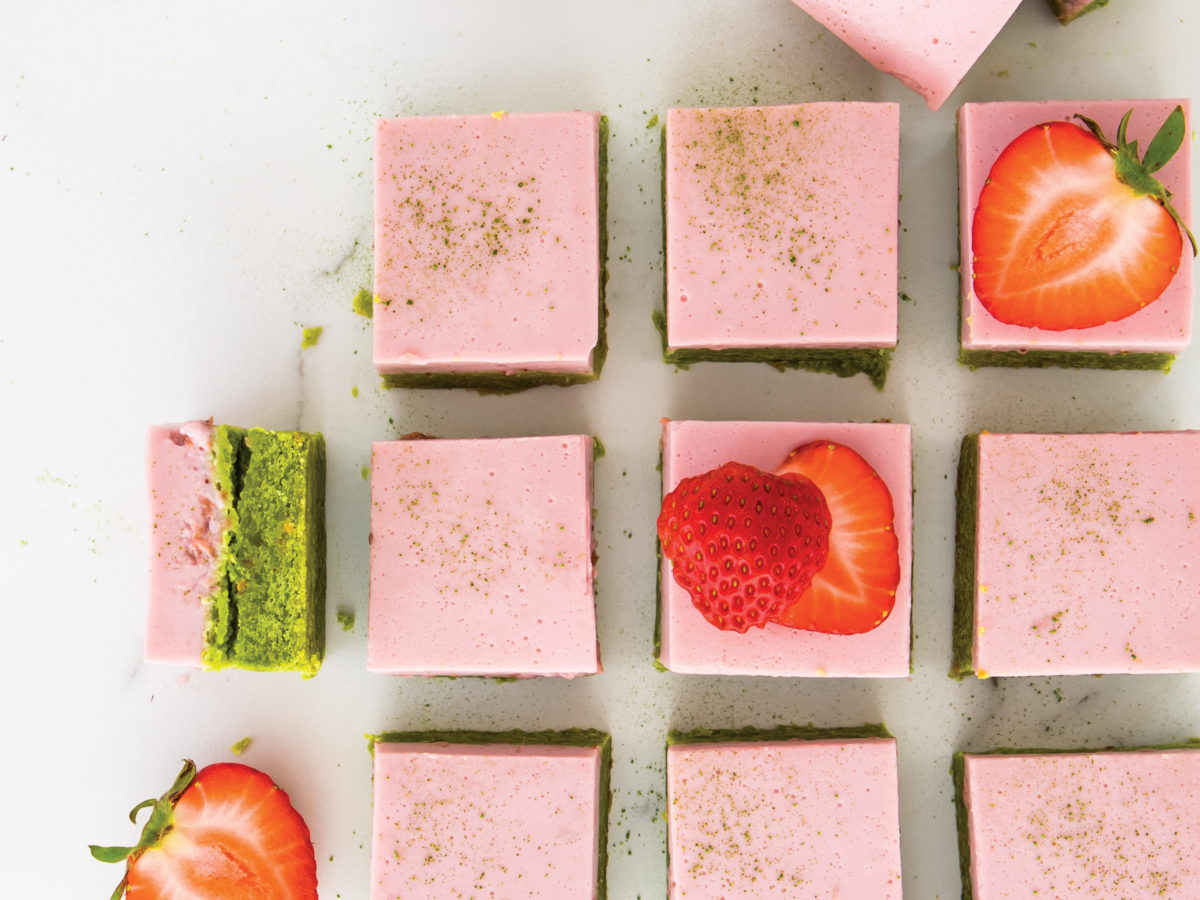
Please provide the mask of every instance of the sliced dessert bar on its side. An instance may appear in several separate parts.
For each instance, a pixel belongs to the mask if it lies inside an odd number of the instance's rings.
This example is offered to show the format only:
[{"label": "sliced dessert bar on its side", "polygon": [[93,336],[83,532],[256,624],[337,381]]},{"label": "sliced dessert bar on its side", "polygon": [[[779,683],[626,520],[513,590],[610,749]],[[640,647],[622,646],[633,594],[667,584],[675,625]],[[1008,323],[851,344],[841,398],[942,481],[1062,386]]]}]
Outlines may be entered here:
[{"label": "sliced dessert bar on its side", "polygon": [[379,118],[375,138],[374,363],[388,385],[406,387],[464,387],[491,392],[515,391],[541,384],[571,385],[596,378],[606,353],[604,296],[606,255],[605,218],[606,120],[595,112]]},{"label": "sliced dessert bar on its side", "polygon": [[311,676],[319,669],[324,650],[325,552],[324,509],[325,446],[323,435],[240,428],[197,421],[151,428],[148,437],[148,475],[151,523],[151,592],[146,635],[146,660],[217,669],[229,667],[266,671],[298,671]]},{"label": "sliced dessert bar on its side", "polygon": [[590,435],[452,440],[419,438],[374,444],[371,471],[371,559],[368,640],[368,669],[384,674],[510,677],[544,675],[569,677],[600,672],[594,605],[591,478],[594,444]]},{"label": "sliced dessert bar on its side", "polygon": [[1052,897],[1070,900],[1098,897],[1143,897],[1190,898],[1200,895],[1200,829],[1194,811],[1200,800],[1200,742],[1193,740],[1179,744],[1102,750],[1006,750],[982,754],[956,754],[951,768],[955,785],[963,900],[995,900],[1012,897]]},{"label": "sliced dessert bar on its side", "polygon": [[1200,595],[1192,575],[1200,566],[1200,469],[1200,431],[1111,434],[977,434],[964,439],[959,474],[953,676],[1012,676],[1129,673],[1174,673],[1200,671],[1200,646],[1191,638],[1200,622]]},{"label": "sliced dessert bar on its side", "polygon": [[544,900],[603,900],[606,896],[607,833],[610,799],[611,740],[607,734],[586,729],[555,732],[403,732],[382,734],[370,740],[374,759],[374,804],[371,859],[371,900],[438,898],[473,895],[540,898]]},{"label": "sliced dessert bar on its side", "polygon": [[[1118,180],[1111,153],[1080,117],[1093,121],[1111,143],[1121,135],[1143,144],[1143,161],[1151,156],[1148,146],[1178,108],[1178,138],[1185,132],[1189,103],[1184,99],[966,103],[958,111],[960,282],[960,362],[975,368],[982,366],[1166,370],[1191,341],[1194,266],[1187,234],[1152,196],[1137,196]],[[1173,154],[1146,173],[1172,195],[1169,201],[1185,224],[1191,221],[1191,154],[1185,151]],[[1025,247],[1026,235],[1044,235],[1037,248]]]},{"label": "sliced dessert bar on its side", "polygon": [[753,729],[671,733],[667,749],[668,895],[671,900],[694,897],[770,898],[780,896],[901,898],[901,872],[896,743],[881,724],[856,727],[829,729],[785,727],[765,731]]},{"label": "sliced dessert bar on its side", "polygon": [[683,366],[700,361],[761,361],[780,368],[802,368],[847,376],[862,372],[882,388],[897,336],[897,269],[899,106],[885,103],[811,103],[772,107],[668,110],[664,134],[664,192],[665,294],[663,312],[655,316],[663,335],[665,361]]}]

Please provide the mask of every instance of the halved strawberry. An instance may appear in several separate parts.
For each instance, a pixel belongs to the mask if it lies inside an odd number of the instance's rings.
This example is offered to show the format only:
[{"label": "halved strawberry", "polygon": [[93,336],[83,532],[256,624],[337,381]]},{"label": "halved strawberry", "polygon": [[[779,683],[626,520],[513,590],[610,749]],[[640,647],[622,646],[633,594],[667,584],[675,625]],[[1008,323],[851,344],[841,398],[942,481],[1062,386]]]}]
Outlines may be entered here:
[{"label": "halved strawberry", "polygon": [[745,633],[751,626],[761,627],[794,604],[826,561],[830,515],[820,491],[807,479],[796,475],[776,476],[740,463],[729,462],[712,471],[682,480],[664,499],[656,527],[664,555],[671,561],[673,578],[688,591],[696,608],[717,628]]},{"label": "halved strawberry", "polygon": [[900,575],[898,543],[894,530],[894,507],[889,488],[871,466],[853,449],[830,441],[815,441],[793,450],[775,474],[800,475],[810,479],[824,495],[833,522],[829,537],[829,555],[823,568],[814,576],[808,590],[772,620],[786,626],[832,634],[855,634],[869,631],[883,622],[894,607]]},{"label": "halved strawberry", "polygon": [[1122,119],[1115,144],[1109,142],[1096,122],[1077,116],[1088,128],[1065,122],[1043,123],[1020,134],[998,157],[981,192],[972,225],[972,289],[985,308],[1000,322],[1055,331],[1092,327],[1128,317],[1160,297],[1180,266],[1182,247],[1181,230],[1186,233],[1196,254],[1196,241],[1171,204],[1171,194],[1153,175],[1179,150],[1186,128],[1182,108],[1176,107],[1139,160],[1137,141],[1127,142],[1126,133],[1131,112]]},{"label": "halved strawberry", "polygon": [[248,766],[232,763],[212,765],[197,772],[194,763],[188,759],[170,790],[159,799],[143,801],[129,814],[132,822],[143,808],[153,809],[136,847],[89,847],[94,858],[107,862],[126,862],[126,873],[111,899],[137,900],[317,900],[315,855],[307,826],[286,795],[267,775]]}]

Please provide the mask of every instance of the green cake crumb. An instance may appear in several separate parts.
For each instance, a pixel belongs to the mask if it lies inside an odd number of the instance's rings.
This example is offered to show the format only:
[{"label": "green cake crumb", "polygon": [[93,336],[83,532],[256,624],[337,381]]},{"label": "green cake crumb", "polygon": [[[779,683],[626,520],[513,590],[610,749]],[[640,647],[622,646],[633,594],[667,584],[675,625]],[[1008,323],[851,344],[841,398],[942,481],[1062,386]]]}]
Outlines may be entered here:
[{"label": "green cake crumb", "polygon": [[252,737],[246,736],[232,744],[230,747],[231,752],[235,755],[241,755],[252,744]]},{"label": "green cake crumb", "polygon": [[336,618],[341,626],[343,631],[349,631],[353,630],[355,623],[355,615],[352,611],[340,610],[336,612]]},{"label": "green cake crumb", "polygon": [[308,327],[303,329],[301,346],[306,349],[314,346],[318,343],[323,331],[323,327],[317,326],[315,327]]},{"label": "green cake crumb", "polygon": [[353,398],[357,398],[359,395],[359,388],[356,386],[352,386],[351,390],[351,394]]},{"label": "green cake crumb", "polygon": [[369,319],[373,318],[373,297],[371,292],[366,288],[361,288],[355,295],[352,302],[354,311],[358,314]]},{"label": "green cake crumb", "polygon": [[656,127],[659,123],[659,118],[658,114],[654,114],[648,119],[646,124],[646,128],[649,129]]},{"label": "green cake crumb", "polygon": [[365,465],[361,467],[361,476],[363,480],[368,480],[371,471],[369,466]]}]

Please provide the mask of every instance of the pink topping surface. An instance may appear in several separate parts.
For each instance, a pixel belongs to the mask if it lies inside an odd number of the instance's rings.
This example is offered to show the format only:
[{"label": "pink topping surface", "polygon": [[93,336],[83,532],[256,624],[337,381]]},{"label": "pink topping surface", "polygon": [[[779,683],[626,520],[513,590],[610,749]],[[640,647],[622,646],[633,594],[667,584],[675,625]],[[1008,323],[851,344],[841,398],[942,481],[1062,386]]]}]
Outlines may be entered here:
[{"label": "pink topping surface", "polygon": [[1200,432],[1093,435],[981,434],[979,442],[975,608],[975,668],[980,675],[1035,675],[1200,671],[1200,644],[1193,638],[1200,627],[1200,592],[1195,581],[1200,565],[1200,474]]},{"label": "pink topping surface", "polygon": [[676,583],[664,557],[660,576],[662,592],[660,662],[669,669],[679,673],[793,676],[909,677],[910,671],[910,639],[912,531],[911,431],[909,425],[887,424],[665,421],[661,454],[664,497],[684,478],[699,475],[732,460],[774,472],[792,449],[815,440],[831,440],[853,448],[871,465],[887,485],[892,496],[901,573],[893,612],[879,627],[859,635],[826,635],[769,623],[744,634],[716,629],[696,610],[686,589]]},{"label": "pink topping surface", "polygon": [[374,362],[381,373],[515,371],[590,372],[598,333],[599,262],[598,113],[548,113],[377,119],[375,142]]},{"label": "pink topping surface", "polygon": [[579,675],[599,672],[593,592],[591,476],[592,438],[584,435],[506,439],[406,440],[373,444],[368,665],[371,671],[394,674],[487,675]]},{"label": "pink topping surface", "polygon": [[1192,750],[1142,751],[1023,755],[966,755],[965,760],[964,799],[967,806],[973,900],[1007,900],[1011,898],[1051,898],[1058,900],[1153,898],[1192,900],[1200,895],[1200,821],[1195,814],[1200,800],[1200,752]]},{"label": "pink topping surface", "polygon": [[669,110],[667,117],[666,182],[667,323],[669,348],[844,347],[891,347],[897,340],[897,252],[899,107],[883,103],[814,103],[779,107]]},{"label": "pink topping surface", "polygon": [[859,739],[843,741],[803,740],[674,745],[668,748],[667,802],[670,900],[689,898],[756,898],[801,897],[807,900],[901,900],[901,888],[896,743],[891,739]]},{"label": "pink topping surface", "polygon": [[[1138,100],[967,103],[958,112],[959,199],[962,311],[962,346],[969,350],[1068,350],[1112,353],[1125,352],[1180,353],[1190,341],[1192,317],[1193,267],[1190,247],[1185,239],[1180,268],[1161,296],[1130,317],[1091,328],[1053,331],[1003,323],[993,317],[972,292],[972,224],[981,191],[998,156],[1017,137],[1030,128],[1051,121],[1074,121],[1077,113],[1097,121],[1109,139],[1114,141],[1121,118],[1133,109],[1127,137],[1138,140],[1143,151],[1173,109],[1181,103],[1192,127],[1188,100]],[[1166,166],[1154,174],[1174,195],[1172,203],[1187,223],[1194,224],[1191,215],[1191,156],[1186,145]]]},{"label": "pink topping surface", "polygon": [[985,3],[956,0],[865,0],[858,2],[843,0],[792,0],[879,70],[892,75],[925,98],[930,109],[938,109],[997,35],[1020,4],[1020,0],[995,0]]},{"label": "pink topping surface", "polygon": [[597,888],[601,753],[598,748],[528,745],[475,745],[376,743],[371,864],[371,900],[443,900],[450,897],[541,898],[545,900],[594,900]]},{"label": "pink topping surface", "polygon": [[219,558],[228,524],[224,516],[224,501],[213,483],[214,463],[212,451],[213,427],[209,422],[194,422],[150,427],[147,438],[147,475],[150,521],[150,594],[145,640],[145,659],[149,662],[202,666],[208,600],[215,590]]}]

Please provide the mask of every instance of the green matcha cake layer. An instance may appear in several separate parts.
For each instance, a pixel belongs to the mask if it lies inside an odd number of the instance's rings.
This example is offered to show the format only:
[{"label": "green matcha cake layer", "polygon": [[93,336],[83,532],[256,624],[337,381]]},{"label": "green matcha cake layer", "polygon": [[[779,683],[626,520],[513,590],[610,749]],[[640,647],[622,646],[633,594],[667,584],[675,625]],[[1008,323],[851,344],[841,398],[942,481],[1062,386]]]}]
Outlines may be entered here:
[{"label": "green matcha cake layer", "polygon": [[682,732],[673,730],[668,733],[667,746],[694,744],[802,740],[812,741],[829,740],[848,740],[868,738],[892,738],[891,734],[883,723],[866,723],[859,726],[837,727],[827,727],[788,725],[767,729],[748,727],[737,729],[704,729]]},{"label": "green matcha cake layer", "polygon": [[[962,893],[962,900],[973,900],[969,830],[964,794],[965,782],[965,752],[957,752],[952,756],[951,773],[953,782]],[[1052,755],[1150,751],[1159,750],[1200,749],[1200,738],[1193,737],[1179,742],[1126,747],[1072,748],[1071,749],[999,748],[981,753],[972,753],[971,756],[996,755]]]},{"label": "green matcha cake layer", "polygon": [[1050,6],[1062,24],[1066,25],[1078,17],[1107,5],[1110,0],[1093,0],[1089,3],[1084,0],[1048,0]]},{"label": "green matcha cake layer", "polygon": [[377,743],[437,743],[491,745],[540,745],[600,748],[600,774],[597,848],[597,900],[607,900],[608,833],[612,792],[611,785],[612,743],[610,734],[598,730],[573,728],[564,730],[531,732],[516,730],[493,732],[462,730],[398,732],[386,732],[375,735],[367,735],[369,751],[373,754]]},{"label": "green matcha cake layer", "polygon": [[735,348],[723,349],[689,348],[670,351],[667,346],[665,313],[657,309],[652,316],[662,338],[664,361],[679,368],[687,368],[695,362],[754,362],[765,363],[779,370],[800,369],[848,377],[862,373],[867,375],[875,387],[881,391],[884,387],[894,348],[843,348]]},{"label": "green matcha cake layer", "polygon": [[558,386],[565,387],[595,381],[600,375],[608,353],[606,289],[609,275],[607,267],[608,244],[607,221],[607,191],[609,122],[607,117],[601,115],[598,129],[598,181],[599,257],[598,318],[597,342],[592,353],[592,373],[560,373],[529,370],[508,375],[494,372],[458,373],[394,373],[381,375],[384,387],[414,389],[439,389],[462,388],[476,391],[481,394],[501,394],[514,393],[540,386]]},{"label": "green matcha cake layer", "polygon": [[324,651],[325,627],[325,543],[324,510],[325,449],[323,435],[216,426],[216,486],[231,499],[232,513],[226,538],[222,580],[210,606],[204,661],[208,669],[232,667],[264,671],[298,671],[310,676],[319,669]]},{"label": "green matcha cake layer", "polygon": [[976,516],[977,501],[979,434],[971,434],[964,437],[961,443],[956,492],[956,528],[953,631],[953,657],[950,676],[959,680],[974,673],[973,653]]},{"label": "green matcha cake layer", "polygon": [[1041,368],[1053,367],[1100,370],[1154,370],[1168,373],[1176,357],[1172,354],[1162,353],[1114,353],[1028,350],[1022,351],[965,350],[960,350],[959,362],[973,370],[984,367]]}]

